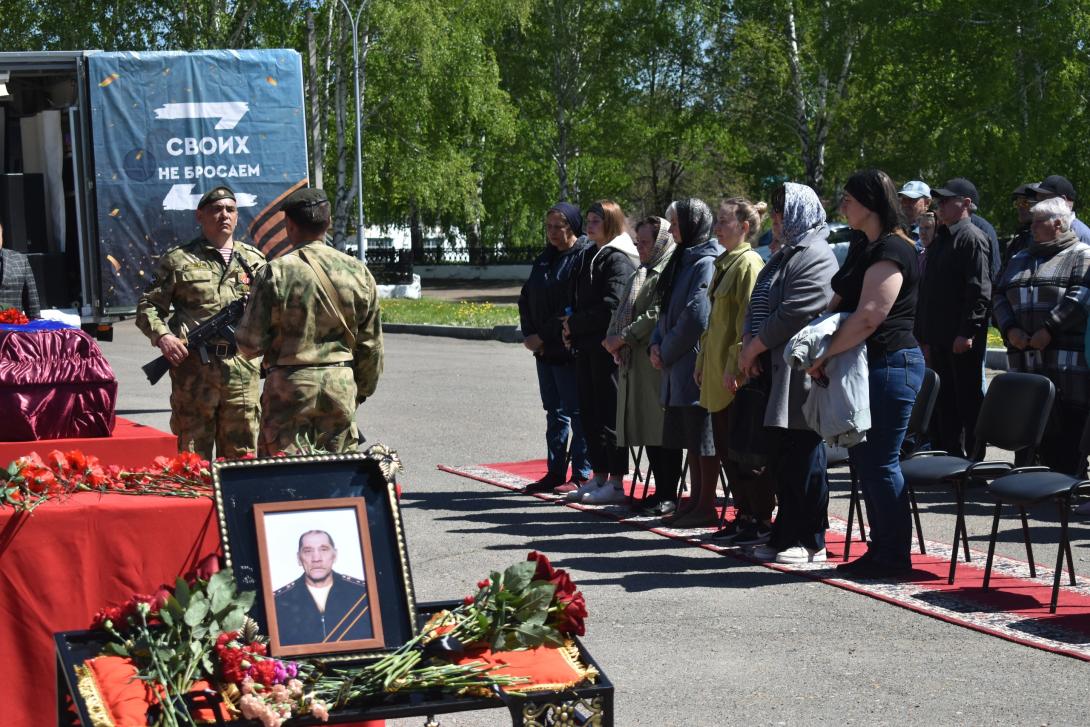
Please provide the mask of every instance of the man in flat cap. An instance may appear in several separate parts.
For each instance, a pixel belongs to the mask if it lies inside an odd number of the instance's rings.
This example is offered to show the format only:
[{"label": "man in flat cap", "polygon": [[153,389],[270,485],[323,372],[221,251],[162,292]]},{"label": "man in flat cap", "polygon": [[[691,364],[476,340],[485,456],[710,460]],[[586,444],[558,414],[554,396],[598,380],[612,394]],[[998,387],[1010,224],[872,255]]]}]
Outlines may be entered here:
[{"label": "man in flat cap", "polygon": [[267,375],[262,396],[262,414],[259,453],[297,452],[303,441],[328,452],[355,452],[358,439],[356,408],[374,392],[383,366],[382,336],[376,282],[367,268],[359,261],[325,244],[324,238],[331,221],[330,203],[321,189],[301,189],[289,195],[282,205],[287,236],[294,249],[269,263],[257,280],[236,334],[239,350],[248,357],[263,355]]},{"label": "man in flat cap", "polygon": [[191,450],[210,460],[214,455],[232,459],[256,452],[259,412],[259,370],[257,364],[237,354],[235,346],[225,339],[208,344],[209,363],[203,363],[197,352],[188,350],[185,339],[188,332],[249,291],[254,272],[264,264],[264,255],[257,249],[233,238],[239,214],[234,192],[224,185],[209,190],[199,201],[195,217],[203,233],[192,241],[168,250],[160,259],[158,270],[138,303],[136,324],[171,364],[171,430],[177,435],[179,450]]},{"label": "man in flat cap", "polygon": [[978,198],[977,188],[968,179],[956,178],[930,193],[938,202],[938,220],[940,225],[927,252],[927,262],[919,287],[917,330],[929,365],[938,375],[942,383],[936,405],[935,422],[939,449],[961,456],[973,452],[975,423],[983,400],[983,367],[991,300],[990,241],[984,232],[972,222],[971,215]]}]

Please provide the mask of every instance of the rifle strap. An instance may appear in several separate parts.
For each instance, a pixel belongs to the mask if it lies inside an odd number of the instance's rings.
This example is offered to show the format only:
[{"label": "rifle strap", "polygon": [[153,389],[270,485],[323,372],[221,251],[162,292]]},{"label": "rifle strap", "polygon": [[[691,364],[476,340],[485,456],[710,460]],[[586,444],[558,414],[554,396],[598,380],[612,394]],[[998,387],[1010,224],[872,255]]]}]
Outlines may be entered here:
[{"label": "rifle strap", "polygon": [[299,256],[312,270],[318,279],[320,292],[325,294],[319,296],[325,306],[329,308],[344,328],[348,336],[349,351],[355,352],[356,335],[347,322],[341,310],[341,298],[338,293],[335,286],[324,269],[317,265],[307,257],[304,251],[300,248]]}]

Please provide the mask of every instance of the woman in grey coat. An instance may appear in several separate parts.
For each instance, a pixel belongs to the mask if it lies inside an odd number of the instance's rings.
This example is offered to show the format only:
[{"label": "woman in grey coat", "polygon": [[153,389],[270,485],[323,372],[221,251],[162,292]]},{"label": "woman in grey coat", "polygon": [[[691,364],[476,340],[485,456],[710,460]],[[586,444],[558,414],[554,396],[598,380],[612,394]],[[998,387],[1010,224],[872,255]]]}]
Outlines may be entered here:
[{"label": "woman in grey coat", "polygon": [[783,563],[825,562],[828,495],[827,462],[821,437],[808,428],[802,410],[811,382],[804,371],[791,369],[784,361],[784,347],[793,336],[825,309],[831,296],[831,280],[838,267],[827,239],[829,233],[824,210],[815,192],[805,185],[787,183],[771,195],[773,231],[783,245],[770,259],[757,278],[747,313],[740,369],[747,377],[769,376],[768,403],[764,421],[771,442],[768,458],[776,484],[779,507],[770,542],[753,550],[756,557]]},{"label": "woman in grey coat", "polygon": [[693,491],[686,505],[664,521],[674,528],[695,528],[717,525],[718,517],[715,507],[715,495],[719,470],[709,413],[699,405],[700,390],[693,377],[701,338],[707,326],[711,306],[707,291],[714,272],[715,259],[725,251],[711,235],[714,218],[708,206],[700,199],[687,199],[676,202],[671,229],[678,248],[660,278],[659,287],[662,304],[659,321],[651,340],[650,356],[652,364],[663,371],[661,401],[666,408],[663,432],[663,446],[688,449],[689,470]]}]

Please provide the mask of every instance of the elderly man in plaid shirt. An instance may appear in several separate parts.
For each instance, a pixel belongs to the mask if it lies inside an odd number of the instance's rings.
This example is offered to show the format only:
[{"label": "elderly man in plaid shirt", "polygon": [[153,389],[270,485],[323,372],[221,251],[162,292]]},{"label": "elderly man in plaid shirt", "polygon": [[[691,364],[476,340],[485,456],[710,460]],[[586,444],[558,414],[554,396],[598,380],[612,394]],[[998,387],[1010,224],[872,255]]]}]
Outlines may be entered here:
[{"label": "elderly man in plaid shirt", "polygon": [[1052,198],[1037,203],[1032,209],[1032,243],[1010,259],[994,291],[993,308],[996,321],[1008,346],[1008,359],[1011,370],[1045,375],[1056,385],[1057,399],[1040,451],[1042,462],[1056,470],[1076,476],[1084,462],[1079,462],[1078,447],[1080,435],[1090,409],[1090,378],[1083,346],[1087,322],[1087,306],[1090,302],[1090,246],[1080,242],[1072,228],[1073,212],[1062,198]]},{"label": "elderly man in plaid shirt", "polygon": [[38,295],[33,274],[26,256],[18,252],[3,247],[3,228],[0,224],[0,310],[15,308],[20,310],[29,318],[40,318],[40,308]]}]

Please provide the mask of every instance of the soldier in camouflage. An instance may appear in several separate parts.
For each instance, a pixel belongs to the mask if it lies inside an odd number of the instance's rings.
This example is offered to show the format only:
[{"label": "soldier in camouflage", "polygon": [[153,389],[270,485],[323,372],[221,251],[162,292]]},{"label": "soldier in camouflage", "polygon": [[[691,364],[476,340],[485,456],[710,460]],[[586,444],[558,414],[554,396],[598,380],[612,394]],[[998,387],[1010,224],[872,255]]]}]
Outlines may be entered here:
[{"label": "soldier in camouflage", "polygon": [[303,441],[328,452],[355,452],[358,438],[355,409],[375,391],[383,363],[380,315],[375,279],[361,262],[324,244],[324,236],[330,225],[330,205],[324,191],[306,188],[290,195],[280,206],[285,215],[286,234],[295,249],[269,263],[257,280],[236,334],[240,352],[249,357],[263,356],[267,375],[262,396],[262,414],[259,454],[294,453]]},{"label": "soldier in camouflage", "polygon": [[157,272],[138,303],[136,324],[171,364],[171,431],[177,435],[179,450],[191,450],[210,460],[214,454],[230,459],[255,453],[259,420],[259,371],[256,363],[238,354],[230,342],[223,340],[207,346],[210,362],[204,365],[197,352],[186,349],[186,333],[250,290],[252,274],[265,263],[263,254],[254,247],[233,239],[239,215],[233,191],[221,185],[205,194],[199,202],[196,215],[203,236],[167,251],[161,258]]}]

